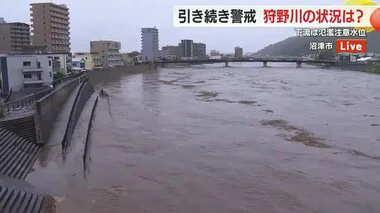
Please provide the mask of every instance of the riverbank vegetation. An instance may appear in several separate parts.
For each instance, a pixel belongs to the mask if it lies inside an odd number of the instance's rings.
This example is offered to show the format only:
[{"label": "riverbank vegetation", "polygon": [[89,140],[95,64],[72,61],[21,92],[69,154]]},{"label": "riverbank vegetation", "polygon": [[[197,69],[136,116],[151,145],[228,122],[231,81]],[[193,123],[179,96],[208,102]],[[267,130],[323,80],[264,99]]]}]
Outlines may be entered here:
[{"label": "riverbank vegetation", "polygon": [[375,67],[374,65],[370,71],[371,73],[380,74],[380,65],[375,65]]}]

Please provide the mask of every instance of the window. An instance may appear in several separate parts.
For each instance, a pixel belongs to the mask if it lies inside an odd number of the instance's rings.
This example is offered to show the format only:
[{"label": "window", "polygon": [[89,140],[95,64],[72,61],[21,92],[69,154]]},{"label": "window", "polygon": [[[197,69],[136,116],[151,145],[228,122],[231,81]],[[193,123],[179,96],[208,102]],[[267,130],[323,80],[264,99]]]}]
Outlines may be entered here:
[{"label": "window", "polygon": [[37,68],[41,68],[41,63],[39,62],[37,62]]},{"label": "window", "polygon": [[24,61],[23,64],[24,67],[30,66],[29,67],[31,66],[31,62],[29,61]]},{"label": "window", "polygon": [[52,62],[53,61],[49,60],[49,66],[52,66]]},{"label": "window", "polygon": [[52,77],[52,72],[49,72],[49,77]]},{"label": "window", "polygon": [[24,76],[24,78],[32,78],[32,74],[30,73],[25,73]]}]

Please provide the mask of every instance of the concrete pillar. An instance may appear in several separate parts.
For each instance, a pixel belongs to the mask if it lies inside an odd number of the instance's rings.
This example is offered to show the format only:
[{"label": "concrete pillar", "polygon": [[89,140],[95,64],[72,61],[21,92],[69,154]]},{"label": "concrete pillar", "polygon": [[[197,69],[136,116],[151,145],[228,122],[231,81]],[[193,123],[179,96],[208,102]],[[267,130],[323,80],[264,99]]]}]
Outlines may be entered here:
[{"label": "concrete pillar", "polygon": [[267,67],[267,61],[263,61],[263,67]]},{"label": "concrete pillar", "polygon": [[296,62],[297,66],[297,68],[301,68],[302,62]]}]

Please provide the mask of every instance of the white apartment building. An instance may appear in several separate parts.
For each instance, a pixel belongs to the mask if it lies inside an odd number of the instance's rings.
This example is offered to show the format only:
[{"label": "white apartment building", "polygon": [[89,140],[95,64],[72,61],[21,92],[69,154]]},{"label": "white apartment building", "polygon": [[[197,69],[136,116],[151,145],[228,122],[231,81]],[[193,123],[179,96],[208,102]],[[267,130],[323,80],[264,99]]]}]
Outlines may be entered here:
[{"label": "white apartment building", "polygon": [[4,92],[8,92],[12,89],[13,92],[17,92],[29,88],[37,88],[45,86],[50,86],[53,82],[53,61],[52,57],[48,54],[36,54],[32,55],[0,55],[0,61],[1,83],[1,88]]},{"label": "white apartment building", "polygon": [[142,45],[141,50],[142,60],[145,61],[152,61],[156,60],[159,56],[159,34],[158,29],[154,27],[155,28],[142,28],[141,31],[141,40],[142,42],[141,47]]}]

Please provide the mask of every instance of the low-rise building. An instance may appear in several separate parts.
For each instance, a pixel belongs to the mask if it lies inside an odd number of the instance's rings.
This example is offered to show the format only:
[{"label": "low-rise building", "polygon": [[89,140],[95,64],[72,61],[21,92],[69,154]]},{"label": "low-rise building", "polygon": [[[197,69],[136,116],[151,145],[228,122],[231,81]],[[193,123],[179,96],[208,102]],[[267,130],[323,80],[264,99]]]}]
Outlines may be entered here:
[{"label": "low-rise building", "polygon": [[50,86],[53,82],[53,60],[51,56],[46,54],[26,55],[0,55],[0,62],[1,84],[2,91],[8,92],[12,89],[13,92],[21,91],[25,89],[32,88],[37,88],[46,86]]},{"label": "low-rise building", "polygon": [[135,57],[131,56],[129,55],[131,54],[125,53],[123,55],[122,53],[122,58],[124,66],[133,66],[135,63]]},{"label": "low-rise building", "polygon": [[59,54],[50,53],[46,54],[53,58],[53,71],[55,75],[58,72],[60,72],[66,75],[71,72],[72,60],[72,58],[70,54]]},{"label": "low-rise building", "polygon": [[167,45],[167,46],[162,47],[162,54],[163,58],[170,59],[168,60],[173,60],[180,59],[181,57],[181,50],[180,46],[176,45],[178,46]]},{"label": "low-rise building", "polygon": [[100,58],[101,57],[95,54],[87,53],[75,53],[73,56],[73,63],[75,57],[77,62],[77,59],[83,59],[85,61],[85,65],[84,69],[88,71],[89,71],[93,70],[95,66],[94,61],[95,61],[94,58],[97,57],[98,57],[99,60]]},{"label": "low-rise building", "polygon": [[75,72],[81,72],[86,70],[85,66],[86,64],[86,62],[84,58],[73,58],[72,61],[72,71]]}]

